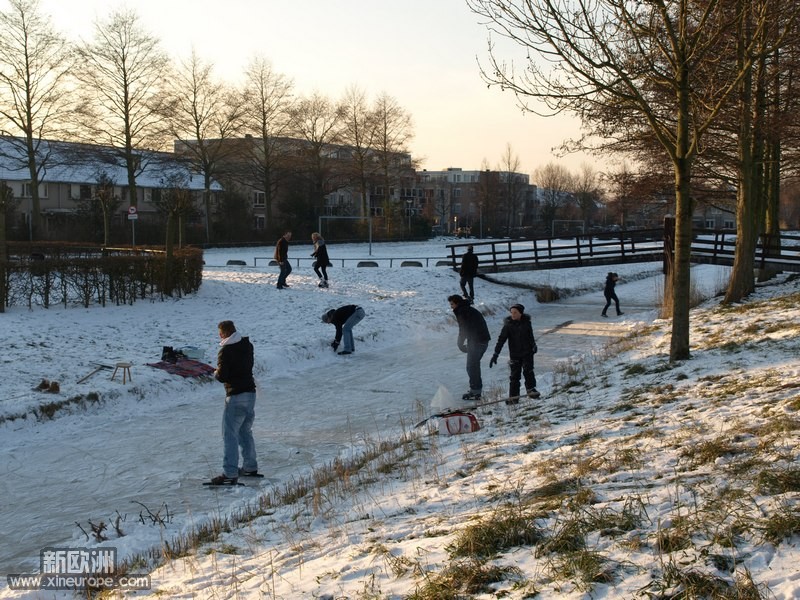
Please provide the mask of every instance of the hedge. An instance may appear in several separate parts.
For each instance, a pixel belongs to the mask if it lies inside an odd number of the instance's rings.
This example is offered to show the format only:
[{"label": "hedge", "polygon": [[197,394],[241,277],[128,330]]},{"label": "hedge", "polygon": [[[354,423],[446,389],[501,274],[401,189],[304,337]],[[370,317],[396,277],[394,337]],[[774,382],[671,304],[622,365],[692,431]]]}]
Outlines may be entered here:
[{"label": "hedge", "polygon": [[112,248],[60,243],[29,243],[9,242],[8,246],[8,259],[0,265],[0,275],[5,277],[5,306],[41,306],[47,308],[55,304],[68,306],[115,305],[132,304],[138,299],[163,299],[197,292],[202,282],[203,256],[201,249],[190,247],[175,250],[168,266],[164,249],[140,247],[132,248]]}]

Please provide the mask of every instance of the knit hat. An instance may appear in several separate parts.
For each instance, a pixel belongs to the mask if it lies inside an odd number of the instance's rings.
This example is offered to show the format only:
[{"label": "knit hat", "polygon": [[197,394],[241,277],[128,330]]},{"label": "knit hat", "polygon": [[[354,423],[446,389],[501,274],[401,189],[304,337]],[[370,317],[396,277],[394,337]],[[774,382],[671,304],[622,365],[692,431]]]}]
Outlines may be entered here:
[{"label": "knit hat", "polygon": [[510,305],[509,309],[515,309],[519,311],[520,313],[524,313],[525,308],[523,305],[519,304],[515,304],[511,306]]},{"label": "knit hat", "polygon": [[335,309],[331,309],[327,311],[322,315],[321,319],[323,323],[330,323],[331,320],[335,312]]}]

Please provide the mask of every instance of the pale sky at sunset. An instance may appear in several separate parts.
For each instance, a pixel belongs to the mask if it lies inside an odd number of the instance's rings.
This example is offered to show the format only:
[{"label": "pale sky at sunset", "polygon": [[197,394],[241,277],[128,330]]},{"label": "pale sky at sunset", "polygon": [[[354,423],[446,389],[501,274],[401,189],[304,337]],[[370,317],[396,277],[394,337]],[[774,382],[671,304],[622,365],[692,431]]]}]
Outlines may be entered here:
[{"label": "pale sky at sunset", "polygon": [[[480,169],[485,158],[491,168],[498,167],[508,142],[520,160],[520,171],[530,173],[549,162],[559,162],[575,172],[583,162],[593,162],[600,171],[604,165],[583,156],[557,157],[550,152],[567,137],[577,135],[576,121],[563,117],[545,119],[532,114],[522,114],[512,93],[488,88],[481,78],[477,60],[486,61],[487,32],[463,0],[222,0],[138,0],[126,3],[104,0],[39,0],[42,12],[51,16],[54,26],[73,39],[91,39],[96,18],[105,19],[115,8],[128,7],[136,10],[145,28],[158,37],[173,59],[186,59],[194,46],[200,57],[214,64],[219,77],[237,83],[251,58],[260,54],[271,61],[275,70],[293,79],[299,95],[317,91],[337,100],[351,84],[359,86],[372,97],[385,91],[412,115],[415,133],[409,149],[428,171],[447,168]],[[0,0],[6,10],[8,2]]]}]

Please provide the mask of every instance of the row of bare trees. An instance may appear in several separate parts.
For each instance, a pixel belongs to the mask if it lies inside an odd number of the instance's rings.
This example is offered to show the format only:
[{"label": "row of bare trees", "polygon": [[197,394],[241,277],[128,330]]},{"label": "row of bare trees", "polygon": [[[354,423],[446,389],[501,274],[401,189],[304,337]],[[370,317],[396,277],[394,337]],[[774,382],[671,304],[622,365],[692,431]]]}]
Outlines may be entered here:
[{"label": "row of bare trees", "polygon": [[[0,131],[20,144],[31,182],[33,238],[40,227],[41,211],[38,183],[54,157],[45,152],[42,140],[55,139],[107,145],[127,173],[126,186],[130,205],[137,206],[136,178],[147,166],[148,156],[140,150],[170,150],[174,139],[185,140],[178,150],[204,178],[204,213],[209,219],[212,181],[222,177],[232,154],[247,167],[234,172],[264,190],[268,223],[274,216],[276,195],[288,176],[284,165],[288,154],[303,153],[307,189],[314,207],[321,210],[324,195],[357,181],[364,215],[367,186],[377,181],[394,186],[401,170],[397,157],[406,153],[412,134],[411,117],[394,99],[383,93],[370,102],[364,91],[352,86],[341,99],[333,100],[318,92],[306,97],[296,95],[292,80],[274,70],[268,60],[254,56],[244,74],[244,84],[238,88],[215,77],[213,65],[193,52],[188,59],[174,63],[162,48],[159,40],[142,28],[136,12],[120,10],[95,23],[91,40],[70,44],[41,11],[37,0],[9,0],[9,9],[0,13]],[[353,147],[355,155],[331,168],[331,146],[339,144]],[[245,157],[241,155],[242,146],[230,142],[247,135],[256,140]],[[287,138],[303,140],[302,148],[286,146]],[[212,228],[205,222],[207,239]]]},{"label": "row of bare trees", "polygon": [[776,0],[705,0],[698,2],[670,0],[643,2],[614,0],[467,0],[471,9],[485,20],[491,36],[501,36],[523,51],[523,67],[501,57],[491,41],[488,62],[482,72],[488,83],[513,91],[525,110],[547,115],[567,112],[580,116],[587,136],[575,142],[576,147],[627,154],[646,166],[669,164],[673,174],[676,218],[673,266],[667,292],[671,294],[672,322],[670,361],[689,359],[690,244],[693,210],[692,177],[727,177],[738,189],[736,258],[725,301],[738,301],[754,289],[754,248],[759,234],[777,230],[778,187],[789,154],[797,154],[798,110],[798,96],[793,84],[800,69],[799,3]]}]

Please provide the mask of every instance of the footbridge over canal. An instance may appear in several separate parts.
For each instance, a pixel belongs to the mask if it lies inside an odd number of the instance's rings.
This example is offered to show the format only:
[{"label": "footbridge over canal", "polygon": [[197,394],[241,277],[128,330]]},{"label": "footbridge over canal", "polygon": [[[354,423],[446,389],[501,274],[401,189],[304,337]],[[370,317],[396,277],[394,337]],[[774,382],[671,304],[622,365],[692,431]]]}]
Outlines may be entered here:
[{"label": "footbridge over canal", "polygon": [[[611,233],[530,239],[471,240],[447,245],[452,268],[457,269],[468,246],[472,246],[479,259],[481,273],[493,273],[545,269],[553,269],[661,261],[667,261],[672,250],[664,228],[643,230],[633,230]],[[755,252],[755,267],[783,271],[800,272],[800,236],[782,233],[773,237],[760,236]],[[691,250],[692,263],[733,265],[736,247],[736,232],[694,229]]]}]

